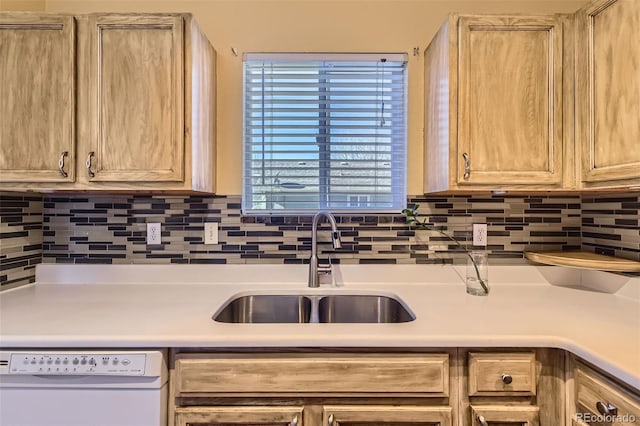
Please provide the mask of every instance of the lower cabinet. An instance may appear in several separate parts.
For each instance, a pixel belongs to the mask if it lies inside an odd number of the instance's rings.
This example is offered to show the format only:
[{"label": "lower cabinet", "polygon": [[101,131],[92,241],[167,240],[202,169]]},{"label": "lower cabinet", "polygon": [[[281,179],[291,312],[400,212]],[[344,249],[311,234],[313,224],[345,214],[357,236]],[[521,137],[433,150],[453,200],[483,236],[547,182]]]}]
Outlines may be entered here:
[{"label": "lower cabinet", "polygon": [[[396,425],[409,426],[452,426],[452,409],[448,407],[442,407],[367,405],[334,405],[320,407],[322,414],[321,424],[325,426],[392,426]],[[235,406],[233,407],[182,407],[176,408],[175,416],[176,426],[218,426],[231,424],[241,426],[302,426],[308,423],[318,423],[313,421],[305,422],[305,415],[309,417],[302,406],[285,406],[281,407],[265,406]]]},{"label": "lower cabinet", "polygon": [[617,426],[640,425],[640,395],[620,385],[579,360],[574,360],[573,372],[574,380],[574,400],[571,408],[575,410],[574,420],[576,425],[605,424],[609,426]]},{"label": "lower cabinet", "polygon": [[178,426],[250,425],[313,426],[457,426],[457,382],[451,378],[455,368],[450,368],[451,362],[456,363],[456,349],[429,352],[377,353],[365,352],[339,353],[334,352],[210,353],[174,353],[170,384],[172,399],[169,418]]},{"label": "lower cabinet", "polygon": [[472,421],[471,425],[476,426],[539,426],[539,408],[531,406],[471,406]]},{"label": "lower cabinet", "polygon": [[461,378],[463,396],[461,400],[461,426],[565,426],[564,403],[556,396],[565,394],[564,378],[566,357],[563,351],[553,349],[537,348],[533,349],[515,348],[500,350],[493,348],[461,349],[458,355],[464,368]]},{"label": "lower cabinet", "polygon": [[261,426],[303,426],[303,407],[298,406],[280,407],[264,407],[239,406],[235,407],[192,407],[176,408],[175,421],[176,426],[203,426],[226,425],[232,424],[240,426],[244,425]]},{"label": "lower cabinet", "polygon": [[235,353],[185,349],[173,351],[170,381],[169,426],[459,426],[583,426],[600,425],[615,426],[640,425],[640,393],[563,350],[542,348],[447,348],[447,349],[388,351],[365,349],[346,352],[342,349],[302,350],[295,352],[255,350]]},{"label": "lower cabinet", "polygon": [[399,406],[323,406],[322,424],[329,426],[372,426],[376,425],[385,426],[399,425],[408,426],[452,426],[452,409],[448,407]]}]

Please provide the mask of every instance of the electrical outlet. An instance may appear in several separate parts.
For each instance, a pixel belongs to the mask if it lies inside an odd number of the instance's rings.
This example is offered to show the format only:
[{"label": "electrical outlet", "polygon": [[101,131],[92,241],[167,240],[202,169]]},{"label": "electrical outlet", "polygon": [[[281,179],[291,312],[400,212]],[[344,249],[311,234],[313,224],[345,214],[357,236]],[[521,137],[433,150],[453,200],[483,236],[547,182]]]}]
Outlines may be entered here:
[{"label": "electrical outlet", "polygon": [[152,245],[161,244],[161,223],[147,223],[147,240],[146,238],[147,245]]},{"label": "electrical outlet", "polygon": [[473,246],[487,246],[487,224],[473,224]]},{"label": "electrical outlet", "polygon": [[204,222],[204,243],[208,245],[214,244],[218,244],[218,222]]}]

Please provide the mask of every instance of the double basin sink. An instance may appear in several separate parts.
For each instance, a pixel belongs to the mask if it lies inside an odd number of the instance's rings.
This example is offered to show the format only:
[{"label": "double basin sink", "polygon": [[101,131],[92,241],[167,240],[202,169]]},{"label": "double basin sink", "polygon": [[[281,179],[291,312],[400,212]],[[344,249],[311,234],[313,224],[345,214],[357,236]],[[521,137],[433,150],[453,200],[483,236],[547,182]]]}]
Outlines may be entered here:
[{"label": "double basin sink", "polygon": [[401,299],[395,296],[367,294],[248,294],[234,297],[222,306],[213,316],[214,321],[225,323],[401,323],[413,321],[415,316]]}]

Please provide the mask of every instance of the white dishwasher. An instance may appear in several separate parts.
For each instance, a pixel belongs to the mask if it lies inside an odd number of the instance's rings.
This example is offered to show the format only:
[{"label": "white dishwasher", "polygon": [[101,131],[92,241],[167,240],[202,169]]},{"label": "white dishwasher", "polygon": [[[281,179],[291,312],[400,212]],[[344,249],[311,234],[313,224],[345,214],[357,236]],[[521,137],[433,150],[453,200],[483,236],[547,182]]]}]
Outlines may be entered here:
[{"label": "white dishwasher", "polygon": [[2,350],[0,354],[0,426],[165,426],[167,422],[167,366],[163,351],[132,350],[108,351],[78,350]]}]

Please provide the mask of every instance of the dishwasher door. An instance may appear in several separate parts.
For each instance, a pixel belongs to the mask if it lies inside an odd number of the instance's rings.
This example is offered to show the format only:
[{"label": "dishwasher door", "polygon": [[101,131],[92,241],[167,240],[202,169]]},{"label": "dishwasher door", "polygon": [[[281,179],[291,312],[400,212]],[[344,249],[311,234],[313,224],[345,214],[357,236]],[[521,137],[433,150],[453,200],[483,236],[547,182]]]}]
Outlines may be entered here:
[{"label": "dishwasher door", "polygon": [[130,352],[94,352],[30,351],[18,352],[2,351],[0,355],[0,426],[167,426],[167,398],[168,390],[166,368],[161,352],[142,351]]}]

